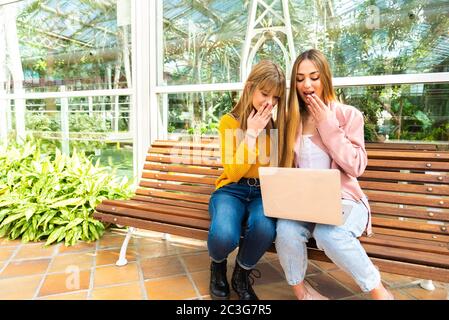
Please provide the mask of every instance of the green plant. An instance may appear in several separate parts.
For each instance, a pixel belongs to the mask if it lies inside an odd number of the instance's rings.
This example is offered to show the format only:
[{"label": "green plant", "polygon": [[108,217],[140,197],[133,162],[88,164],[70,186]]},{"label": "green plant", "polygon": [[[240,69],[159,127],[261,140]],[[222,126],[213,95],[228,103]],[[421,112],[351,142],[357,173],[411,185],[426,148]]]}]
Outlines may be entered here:
[{"label": "green plant", "polygon": [[66,245],[74,245],[78,240],[91,241],[100,239],[106,227],[100,222],[92,217],[95,208],[103,199],[124,199],[130,197],[133,191],[130,183],[126,177],[121,180],[108,172],[108,168],[102,168],[98,160],[95,165],[82,153],[73,152],[72,156],[63,155],[57,148],[54,155],[42,155],[40,151],[40,141],[30,138],[22,145],[12,144],[6,147],[0,147],[0,237],[8,237],[12,239],[21,238],[23,242],[46,240],[46,245],[56,242],[64,241]]}]

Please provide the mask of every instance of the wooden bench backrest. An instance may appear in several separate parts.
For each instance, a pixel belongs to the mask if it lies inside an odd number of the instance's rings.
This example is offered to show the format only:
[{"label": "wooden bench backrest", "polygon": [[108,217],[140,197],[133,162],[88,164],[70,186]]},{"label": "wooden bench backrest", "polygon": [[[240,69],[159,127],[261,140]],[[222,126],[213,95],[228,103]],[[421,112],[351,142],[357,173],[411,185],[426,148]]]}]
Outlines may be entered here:
[{"label": "wooden bench backrest", "polygon": [[[370,257],[414,263],[443,268],[433,272],[433,279],[449,279],[449,236],[448,232],[449,216],[449,152],[445,151],[405,150],[382,149],[378,146],[367,149],[369,161],[366,171],[359,179],[360,184],[369,199],[372,211],[372,221],[375,237],[361,237],[362,242]],[[134,197],[129,201],[121,201],[119,207],[115,201],[105,201],[96,209],[105,213],[116,212],[132,219],[151,220],[151,227],[157,231],[170,232],[171,226],[177,226],[177,234],[203,239],[207,238],[209,223],[208,204],[211,193],[215,190],[215,180],[222,172],[218,139],[197,142],[157,141],[149,148],[142,177]],[[386,270],[395,272],[394,268],[405,268],[402,264]],[[184,228],[185,232],[179,232],[179,228]],[[409,275],[417,274],[410,270]],[[402,274],[404,270],[395,270]],[[419,270],[420,275],[425,270]],[[441,271],[441,275],[434,274]]]},{"label": "wooden bench backrest", "polygon": [[[449,220],[449,215],[447,211],[449,207],[449,153],[434,152],[404,152],[385,150],[368,150],[369,162],[366,172],[359,179],[362,187],[369,198],[374,216],[373,222],[376,227],[397,228],[410,231],[429,231],[428,238],[433,239],[435,235],[448,235],[445,225]],[[153,201],[207,211],[207,206],[210,195],[213,191],[215,179],[222,173],[219,148],[215,140],[211,143],[175,143],[171,141],[156,141],[148,152],[140,187],[137,191],[138,199],[150,196]],[[424,224],[418,220],[433,220],[435,224]],[[410,221],[398,220],[399,217],[410,219]],[[393,220],[385,216],[393,217]]]}]

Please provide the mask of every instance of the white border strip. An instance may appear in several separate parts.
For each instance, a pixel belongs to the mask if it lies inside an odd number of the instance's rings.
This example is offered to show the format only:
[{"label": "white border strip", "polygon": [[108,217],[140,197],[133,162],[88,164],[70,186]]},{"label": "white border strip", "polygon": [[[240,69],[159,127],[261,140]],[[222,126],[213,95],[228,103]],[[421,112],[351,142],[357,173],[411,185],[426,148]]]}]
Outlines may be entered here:
[{"label": "white border strip", "polygon": [[133,89],[113,89],[111,90],[91,90],[77,91],[55,92],[40,92],[34,93],[12,94],[7,94],[3,97],[0,97],[0,99],[38,99],[61,98],[88,97],[103,96],[133,96]]},{"label": "white border strip", "polygon": [[[442,72],[440,73],[411,74],[372,76],[350,77],[338,77],[333,79],[333,83],[335,87],[351,87],[377,85],[423,84],[449,83],[449,72]],[[113,89],[111,90],[89,90],[79,91],[57,92],[46,92],[15,94],[7,94],[0,99],[37,99],[60,98],[66,98],[94,96],[131,96],[135,93],[133,89]],[[168,94],[185,93],[202,92],[241,91],[244,84],[240,82],[235,83],[200,84],[188,85],[162,86],[151,87],[154,94]],[[289,88],[289,80],[287,85]]]},{"label": "white border strip", "polygon": [[[418,84],[426,83],[426,84],[449,83],[449,72],[442,72],[440,73],[410,74],[390,75],[372,76],[350,77],[338,77],[333,79],[333,83],[335,87],[354,87],[359,86],[382,85]],[[240,83],[229,83],[207,84],[184,85],[166,86],[159,86],[154,88],[155,92],[159,94],[191,93],[196,92],[230,91],[241,91],[243,87],[243,83],[239,82]],[[286,85],[289,87],[289,80]]]}]

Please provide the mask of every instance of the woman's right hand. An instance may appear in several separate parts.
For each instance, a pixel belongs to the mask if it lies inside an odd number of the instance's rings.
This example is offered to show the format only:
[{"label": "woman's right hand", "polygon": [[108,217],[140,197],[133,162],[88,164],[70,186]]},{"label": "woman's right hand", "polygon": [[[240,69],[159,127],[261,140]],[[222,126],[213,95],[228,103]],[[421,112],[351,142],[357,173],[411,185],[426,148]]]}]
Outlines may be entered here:
[{"label": "woman's right hand", "polygon": [[257,137],[260,133],[266,127],[272,116],[272,111],[274,107],[273,105],[267,102],[259,108],[257,112],[254,108],[247,119],[247,129],[251,135],[255,135]]}]

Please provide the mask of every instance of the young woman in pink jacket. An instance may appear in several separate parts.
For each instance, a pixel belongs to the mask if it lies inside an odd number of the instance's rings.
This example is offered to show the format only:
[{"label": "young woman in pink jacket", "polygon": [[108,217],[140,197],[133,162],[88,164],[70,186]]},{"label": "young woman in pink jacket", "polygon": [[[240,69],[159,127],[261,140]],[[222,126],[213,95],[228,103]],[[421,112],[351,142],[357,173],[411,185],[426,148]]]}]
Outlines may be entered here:
[{"label": "young woman in pink jacket", "polygon": [[392,294],[384,288],[378,269],[372,263],[358,239],[364,232],[371,234],[370,210],[367,199],[357,182],[357,177],[362,175],[367,165],[367,155],[364,143],[364,119],[362,113],[355,108],[338,102],[334,91],[329,63],[323,54],[317,50],[313,49],[303,53],[296,59],[292,71],[289,104],[285,110],[280,110],[281,118],[289,120],[279,125],[280,146],[283,151],[281,157],[281,166],[290,167],[325,169],[339,169],[341,173],[341,195],[343,204],[352,208],[343,225],[339,226],[311,223],[282,219],[278,219],[277,226],[276,249],[287,280],[298,299],[327,299],[316,291],[304,280],[307,267],[307,254],[306,243],[310,237],[314,237],[317,244],[334,263],[352,277],[364,292],[369,292],[373,299],[393,299]]}]

